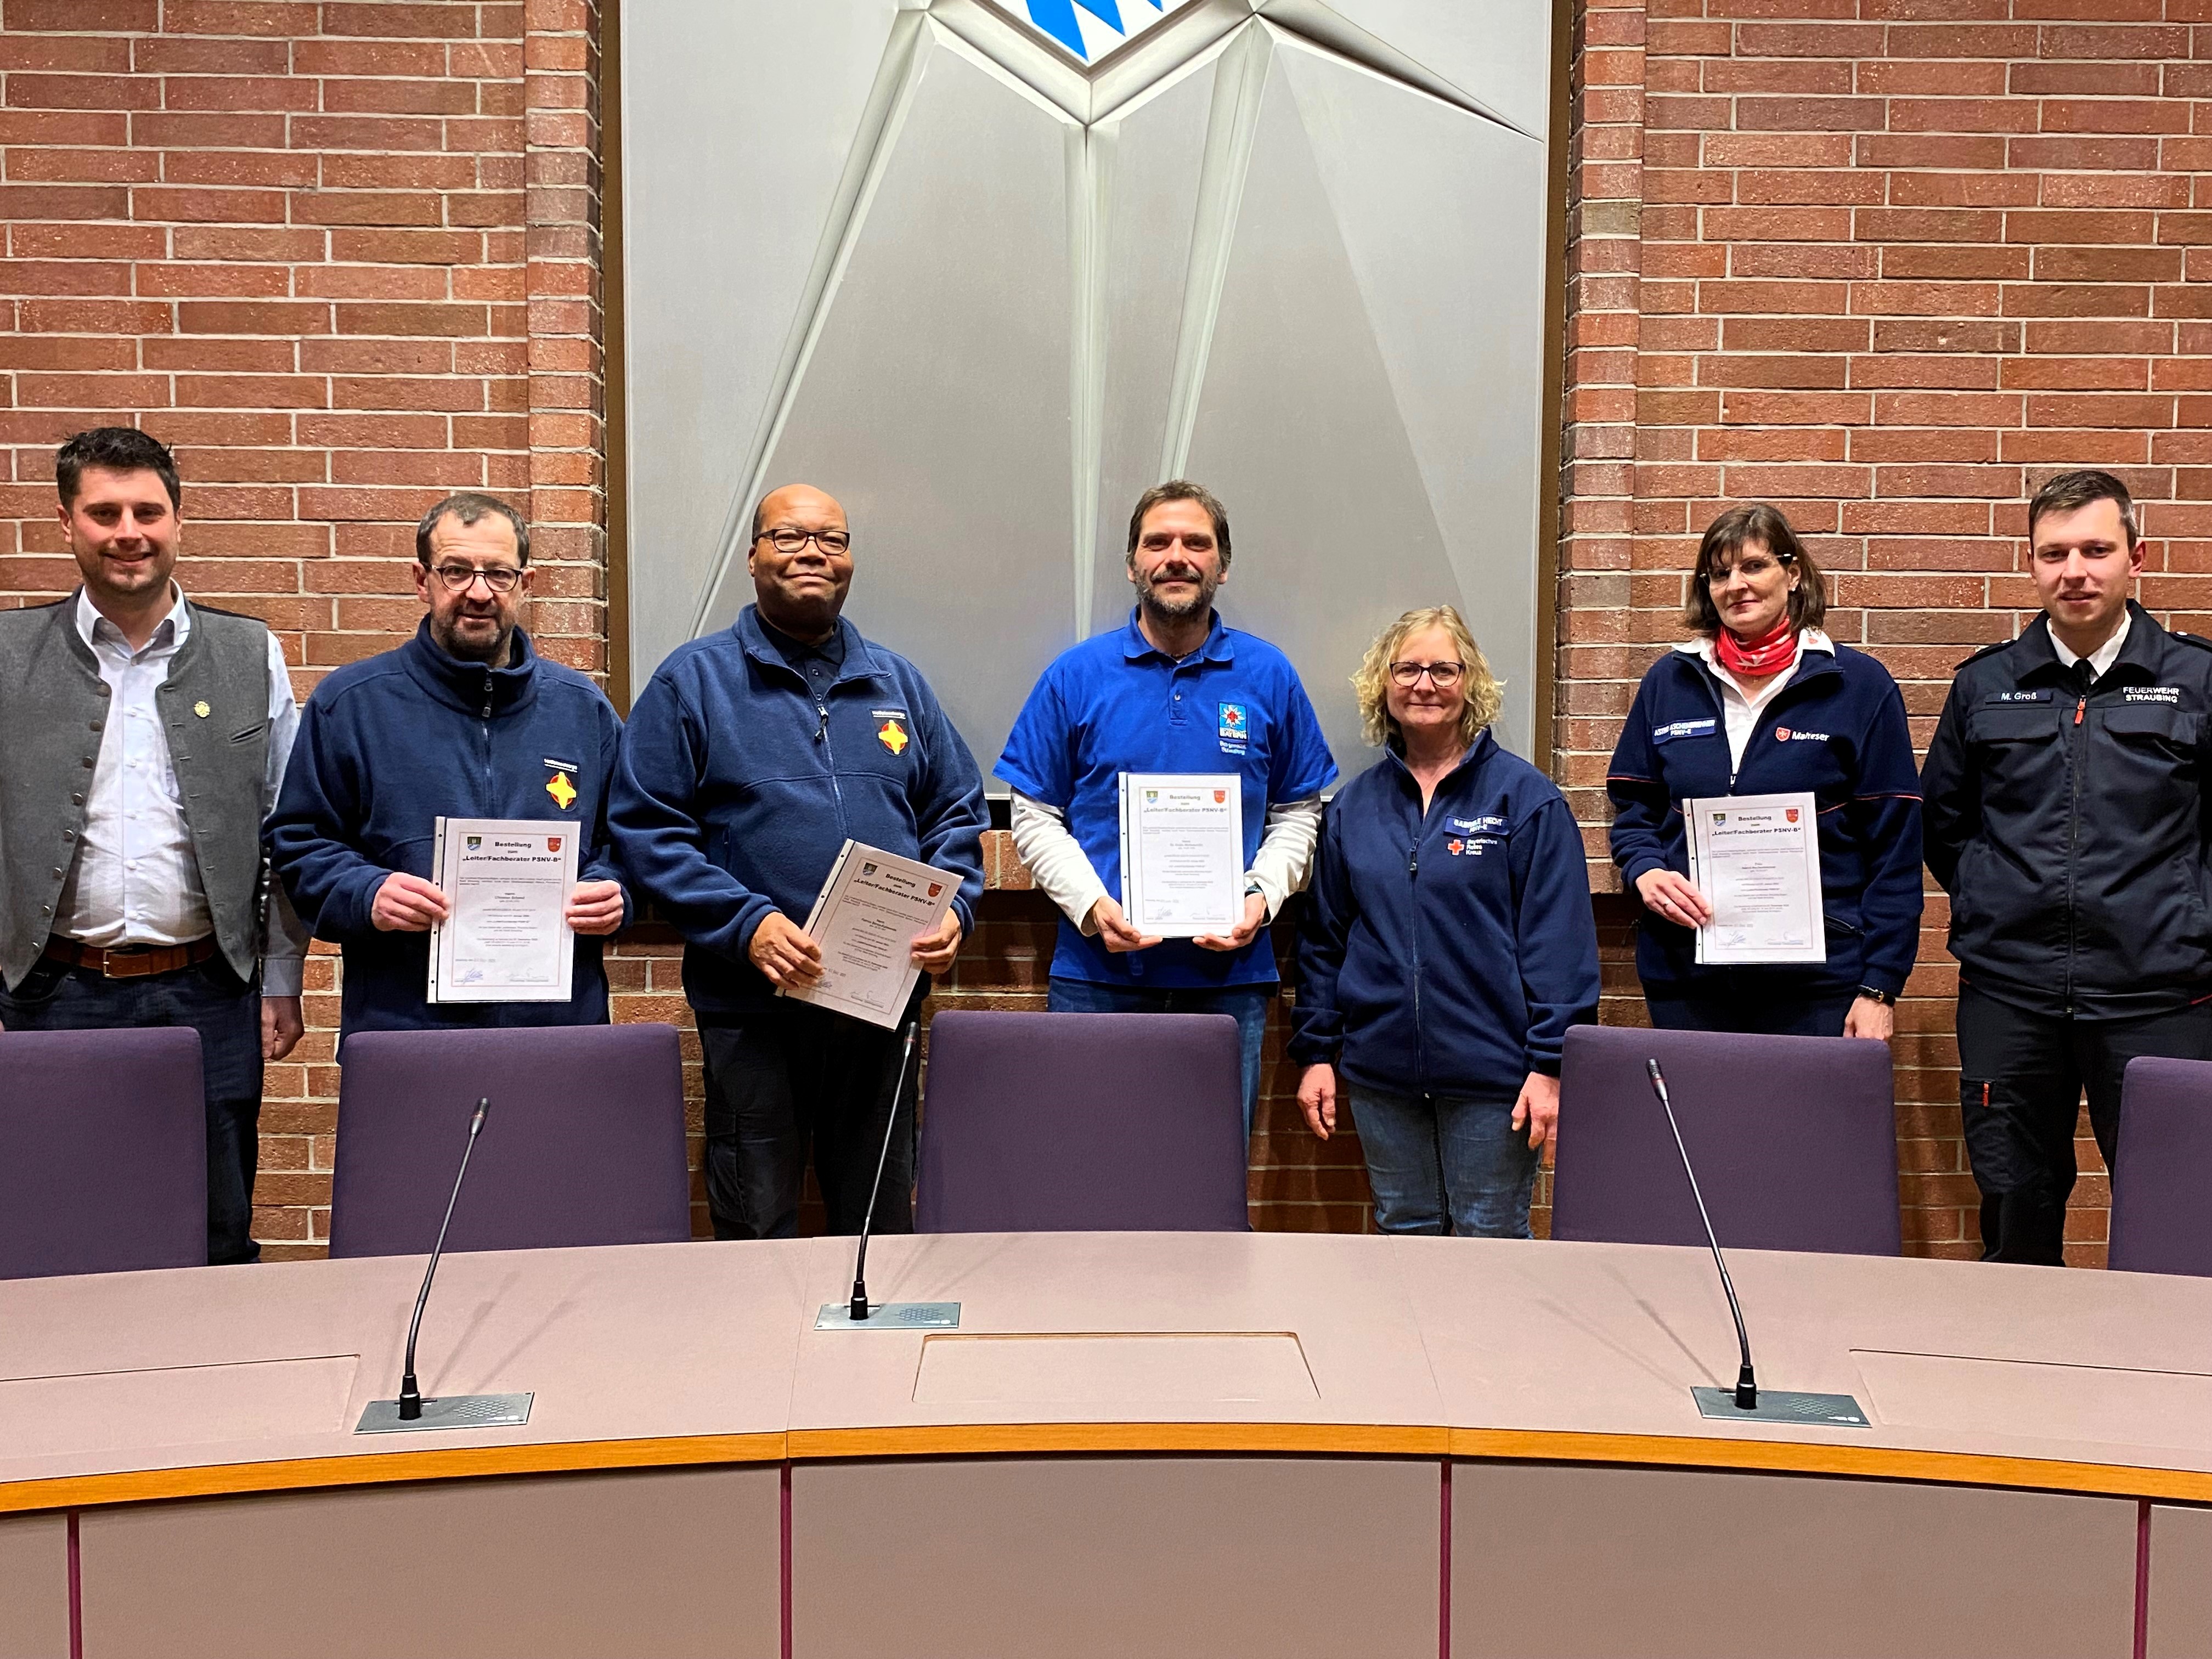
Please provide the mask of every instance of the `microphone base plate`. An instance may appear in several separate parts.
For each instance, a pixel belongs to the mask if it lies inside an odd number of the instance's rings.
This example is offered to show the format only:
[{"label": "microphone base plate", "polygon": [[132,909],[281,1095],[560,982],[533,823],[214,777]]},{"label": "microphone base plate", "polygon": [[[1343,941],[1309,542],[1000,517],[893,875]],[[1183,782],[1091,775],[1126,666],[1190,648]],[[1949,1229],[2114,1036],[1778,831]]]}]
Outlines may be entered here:
[{"label": "microphone base plate", "polygon": [[527,1423],[534,1399],[534,1392],[452,1396],[424,1399],[421,1418],[404,1421],[398,1417],[398,1402],[395,1400],[372,1401],[366,1408],[354,1431],[362,1434],[520,1426]]},{"label": "microphone base plate", "polygon": [[1856,1400],[1850,1395],[1796,1392],[1759,1389],[1757,1406],[1748,1411],[1735,1405],[1733,1388],[1695,1387],[1691,1391],[1701,1415],[1706,1419],[1790,1423],[1811,1426],[1869,1427],[1871,1424]]},{"label": "microphone base plate", "polygon": [[865,1322],[852,1319],[848,1302],[823,1304],[820,1309],[814,1327],[817,1331],[843,1330],[947,1330],[958,1328],[962,1304],[957,1302],[896,1302],[870,1304],[870,1316]]}]

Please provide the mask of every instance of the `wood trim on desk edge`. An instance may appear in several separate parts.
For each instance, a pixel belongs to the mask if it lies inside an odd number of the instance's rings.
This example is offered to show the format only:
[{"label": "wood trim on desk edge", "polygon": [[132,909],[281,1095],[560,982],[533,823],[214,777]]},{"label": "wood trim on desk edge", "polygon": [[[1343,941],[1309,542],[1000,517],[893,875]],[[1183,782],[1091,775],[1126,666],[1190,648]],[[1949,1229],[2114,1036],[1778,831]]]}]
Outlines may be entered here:
[{"label": "wood trim on desk edge", "polygon": [[1357,1424],[1155,1422],[1068,1422],[818,1429],[765,1433],[404,1449],[327,1457],[134,1471],[0,1483],[0,1515],[199,1498],[492,1476],[869,1458],[1072,1454],[1265,1454],[1429,1457],[1729,1470],[1988,1486],[2212,1504],[2212,1473],[1815,1442]]},{"label": "wood trim on desk edge", "polygon": [[1342,1424],[1133,1421],[984,1424],[793,1430],[787,1436],[792,1461],[1053,1453],[1263,1452],[1442,1457],[1448,1453],[1449,1431],[1435,1426]]},{"label": "wood trim on desk edge", "polygon": [[1813,1442],[1532,1431],[1455,1429],[1449,1431],[1449,1452],[1455,1458],[1706,1468],[2031,1489],[2091,1495],[2212,1504],[2212,1472]]},{"label": "wood trim on desk edge", "polygon": [[0,1483],[0,1514],[195,1498],[477,1477],[730,1463],[779,1463],[786,1456],[786,1437],[780,1432],[677,1437],[428,1448],[323,1457],[132,1471]]}]

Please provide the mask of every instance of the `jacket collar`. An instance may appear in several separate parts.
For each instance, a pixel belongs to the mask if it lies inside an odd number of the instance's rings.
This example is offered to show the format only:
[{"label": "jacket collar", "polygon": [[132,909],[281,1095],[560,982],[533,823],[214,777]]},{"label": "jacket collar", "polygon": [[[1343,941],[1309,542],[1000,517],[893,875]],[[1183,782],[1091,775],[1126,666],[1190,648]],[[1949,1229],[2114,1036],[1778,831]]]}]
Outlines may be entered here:
[{"label": "jacket collar", "polygon": [[453,658],[431,639],[426,614],[414,638],[399,648],[402,663],[411,678],[440,702],[472,715],[483,716],[488,701],[493,717],[507,714],[527,704],[535,696],[539,659],[526,631],[518,625],[513,635],[513,662],[503,669]]},{"label": "jacket collar", "polygon": [[[2108,675],[2128,671],[2127,678],[2150,680],[2157,678],[2166,631],[2131,598],[2127,605],[2129,622],[2127,635]],[[2012,648],[2023,659],[2015,676],[2023,683],[2033,678],[2056,678],[2070,675],[2071,671],[2060,663],[2051,640],[2048,615],[2039,615],[2014,642]]]},{"label": "jacket collar", "polygon": [[[1801,629],[1796,678],[1816,672],[1833,670],[1836,647],[1831,637],[1820,629]],[[1717,665],[1717,647],[1714,639],[1701,635],[1675,645],[1675,652],[1699,659],[1710,671]],[[1820,655],[1826,660],[1815,663],[1812,659]]]},{"label": "jacket collar", "polygon": [[[744,607],[732,630],[744,653],[754,661],[779,676],[803,685],[804,681],[769,638],[755,605]],[[887,669],[860,632],[841,615],[836,627],[842,650],[842,665],[833,685],[885,675]]]},{"label": "jacket collar", "polygon": [[[1465,751],[1457,763],[1437,784],[1432,800],[1459,784],[1468,774],[1489,758],[1498,746],[1492,731],[1486,726]],[[1384,751],[1403,782],[1419,787],[1404,758],[1402,738],[1394,732],[1386,744]]]},{"label": "jacket collar", "polygon": [[[1151,655],[1165,661],[1189,660],[1169,659],[1146,638],[1139,626],[1139,606],[1133,605],[1123,630],[1123,653],[1126,660],[1137,661]],[[1204,644],[1194,655],[1205,661],[1226,663],[1233,660],[1234,652],[1228,630],[1216,611],[1209,612],[1209,630]]]}]

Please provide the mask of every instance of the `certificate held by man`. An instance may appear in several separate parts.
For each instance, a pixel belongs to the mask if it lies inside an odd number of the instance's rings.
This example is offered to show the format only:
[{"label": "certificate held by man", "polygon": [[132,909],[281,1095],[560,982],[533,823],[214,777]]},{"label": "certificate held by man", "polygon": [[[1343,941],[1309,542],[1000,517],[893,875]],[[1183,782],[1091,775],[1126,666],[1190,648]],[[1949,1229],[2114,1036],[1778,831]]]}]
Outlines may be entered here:
[{"label": "certificate held by man", "polygon": [[894,1028],[903,1016],[921,969],[913,957],[917,936],[939,929],[960,884],[959,876],[847,839],[803,928],[819,951],[819,974],[810,981],[787,981],[777,990],[780,996],[806,1001],[884,1028]]},{"label": "certificate held by man", "polygon": [[1164,939],[1232,934],[1243,921],[1245,875],[1240,778],[1235,774],[1122,774],[1120,778],[1121,902],[1127,921],[1139,933]]},{"label": "certificate held by man", "polygon": [[572,995],[575,936],[565,916],[569,894],[577,883],[579,848],[575,824],[557,821],[468,819],[436,818],[433,879],[446,896],[449,914],[431,928],[428,1000],[433,1004],[568,1001]]},{"label": "certificate held by man", "polygon": [[1821,963],[1826,958],[1814,797],[1801,793],[1685,799],[1691,879],[1711,904],[1711,918],[1697,931],[1696,961],[1711,965]]}]

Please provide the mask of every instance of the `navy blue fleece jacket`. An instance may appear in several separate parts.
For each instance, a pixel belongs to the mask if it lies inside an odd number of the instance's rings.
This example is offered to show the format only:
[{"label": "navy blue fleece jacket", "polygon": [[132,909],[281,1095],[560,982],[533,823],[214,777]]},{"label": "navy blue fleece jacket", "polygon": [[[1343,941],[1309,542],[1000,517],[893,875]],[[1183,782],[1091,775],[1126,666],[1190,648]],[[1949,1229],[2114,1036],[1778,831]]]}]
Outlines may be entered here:
[{"label": "navy blue fleece jacket", "polygon": [[732,628],[684,645],[664,661],[635,704],[623,738],[608,819],[625,868],[685,939],[685,995],[702,1018],[741,1014],[769,1006],[775,989],[745,955],[756,928],[772,908],[803,925],[846,838],[953,872],[960,880],[954,907],[969,933],[983,884],[979,838],[988,819],[977,764],[915,667],[839,621],[841,667],[821,702],[769,639],[750,605]]},{"label": "navy blue fleece jacket", "polygon": [[1298,956],[1299,981],[1291,1054],[1303,1063],[1336,1061],[1350,1082],[1381,1091],[1513,1099],[1531,1072],[1558,1075],[1565,1030],[1595,1019],[1600,992],[1597,942],[1581,837],[1560,792],[1535,768],[1502,749],[1486,730],[1423,809],[1419,785],[1395,750],[1340,791],[1327,812]]},{"label": "navy blue fleece jacket", "polygon": [[554,820],[574,824],[579,839],[579,881],[622,880],[607,836],[605,807],[622,723],[608,699],[587,677],[538,656],[524,630],[515,630],[512,665],[500,669],[452,658],[429,638],[427,620],[405,646],[334,671],[310,696],[270,830],[274,866],[301,918],[343,951],[342,1036],[359,1030],[605,1024],[609,1009],[600,939],[579,937],[568,1003],[428,1004],[428,933],[380,932],[369,919],[377,889],[395,871],[431,880],[436,817]]}]

